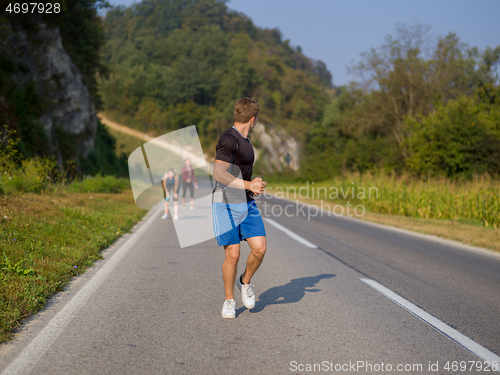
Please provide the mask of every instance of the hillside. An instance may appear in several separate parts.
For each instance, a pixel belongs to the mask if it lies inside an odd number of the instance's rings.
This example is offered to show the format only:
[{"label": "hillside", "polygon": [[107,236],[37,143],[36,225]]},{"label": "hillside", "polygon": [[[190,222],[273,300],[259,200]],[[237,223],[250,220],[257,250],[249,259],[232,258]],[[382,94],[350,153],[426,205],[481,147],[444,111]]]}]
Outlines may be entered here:
[{"label": "hillside", "polygon": [[186,0],[167,1],[147,0],[127,8],[117,8],[109,10],[104,21],[106,37],[103,59],[111,71],[110,79],[102,83],[101,93],[106,115],[115,120],[141,130],[160,134],[196,123],[204,148],[211,152],[217,136],[232,123],[232,110],[236,99],[242,96],[256,97],[261,104],[261,121],[268,127],[283,128],[301,141],[306,130],[321,119],[324,106],[330,101],[331,75],[321,61],[313,61],[302,54],[299,47],[293,47],[289,40],[283,40],[279,31],[258,28],[245,15],[229,10],[223,1],[209,0],[190,1]]}]

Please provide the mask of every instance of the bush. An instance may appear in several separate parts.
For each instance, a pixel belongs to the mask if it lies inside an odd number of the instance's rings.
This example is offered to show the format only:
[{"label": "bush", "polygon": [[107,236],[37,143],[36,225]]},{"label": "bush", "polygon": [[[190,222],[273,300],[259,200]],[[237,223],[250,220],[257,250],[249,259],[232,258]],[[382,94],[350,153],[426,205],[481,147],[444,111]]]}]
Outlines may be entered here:
[{"label": "bush", "polygon": [[40,192],[47,189],[51,182],[56,171],[57,165],[54,159],[50,158],[40,158],[36,157],[31,159],[22,161],[20,167],[8,171],[4,170],[0,175],[0,192],[4,194],[9,194],[13,192]]},{"label": "bush", "polygon": [[16,151],[16,146],[19,140],[20,139],[13,139],[13,136],[16,132],[11,130],[4,124],[4,128],[1,133],[0,142],[0,173],[8,172],[16,168],[19,157],[17,149]]},{"label": "bush", "polygon": [[407,118],[408,126],[416,129],[410,141],[413,154],[406,160],[410,171],[418,175],[445,175],[449,177],[461,175],[471,178],[475,174],[481,174],[486,172],[492,175],[500,175],[500,117],[497,110],[482,105],[467,97],[463,97],[450,101],[445,105],[438,108],[435,114],[429,115],[419,125],[415,119]]},{"label": "bush", "polygon": [[52,158],[45,157],[43,158],[36,157],[20,161],[18,152],[15,148],[19,139],[11,138],[16,132],[9,130],[5,125],[3,133],[0,139],[0,194],[9,194],[13,192],[39,192],[47,188],[52,180],[57,179],[62,176],[58,173],[56,161]]},{"label": "bush", "polygon": [[70,192],[77,192],[84,193],[82,192],[105,193],[117,193],[121,191],[126,189],[130,189],[130,183],[128,179],[122,178],[117,178],[113,176],[103,176],[99,174],[94,177],[88,177],[78,181],[75,181],[69,185],[68,184],[67,190]]}]

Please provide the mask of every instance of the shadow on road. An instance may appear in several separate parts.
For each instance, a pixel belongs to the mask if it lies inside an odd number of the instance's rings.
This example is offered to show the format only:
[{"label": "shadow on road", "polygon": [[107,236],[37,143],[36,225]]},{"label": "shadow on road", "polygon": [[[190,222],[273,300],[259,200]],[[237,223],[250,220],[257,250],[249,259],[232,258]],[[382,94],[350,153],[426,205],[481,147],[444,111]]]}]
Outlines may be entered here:
[{"label": "shadow on road", "polygon": [[[257,313],[263,311],[265,307],[270,305],[294,303],[300,301],[304,296],[306,292],[317,292],[321,289],[306,289],[315,287],[320,280],[334,277],[336,274],[322,274],[317,276],[313,276],[294,279],[285,285],[273,287],[262,293],[259,297],[254,308],[249,311],[252,313]],[[237,316],[247,309],[246,307],[242,307],[236,310]]]}]

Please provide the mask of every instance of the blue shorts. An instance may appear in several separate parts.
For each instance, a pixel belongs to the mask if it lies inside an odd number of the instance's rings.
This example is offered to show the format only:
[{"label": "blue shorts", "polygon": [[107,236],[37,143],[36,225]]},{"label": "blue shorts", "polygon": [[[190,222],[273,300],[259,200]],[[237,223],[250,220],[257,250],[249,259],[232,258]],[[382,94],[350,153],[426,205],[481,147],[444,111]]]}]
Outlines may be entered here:
[{"label": "blue shorts", "polygon": [[231,204],[216,202],[212,203],[213,223],[213,227],[218,246],[224,246],[238,244],[243,240],[253,237],[262,236],[266,236],[265,230],[262,218],[254,200],[248,202]]}]

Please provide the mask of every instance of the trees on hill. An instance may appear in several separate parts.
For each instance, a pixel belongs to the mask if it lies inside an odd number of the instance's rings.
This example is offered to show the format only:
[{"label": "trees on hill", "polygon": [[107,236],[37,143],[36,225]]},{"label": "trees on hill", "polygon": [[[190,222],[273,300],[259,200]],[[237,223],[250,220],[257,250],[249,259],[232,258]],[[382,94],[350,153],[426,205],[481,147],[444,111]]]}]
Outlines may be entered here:
[{"label": "trees on hill", "polygon": [[476,48],[468,48],[453,32],[434,41],[426,27],[417,24],[413,26],[399,25],[395,37],[387,37],[383,45],[362,55],[361,61],[352,67],[351,71],[359,76],[359,82],[338,90],[337,95],[326,108],[321,123],[308,133],[305,154],[305,164],[309,178],[322,179],[347,169],[365,170],[408,171],[421,175],[442,175],[452,176],[486,172],[500,174],[500,166],[494,160],[499,151],[500,123],[498,119],[498,77],[496,69],[500,60],[500,46],[480,51]]},{"label": "trees on hill", "polygon": [[108,11],[104,22],[107,38],[104,57],[112,72],[109,80],[102,83],[102,94],[105,108],[109,113],[134,126],[141,127],[147,124],[158,133],[197,123],[205,141],[213,143],[217,134],[231,122],[234,102],[239,96],[250,96],[258,98],[269,121],[279,122],[295,133],[302,134],[304,129],[321,118],[323,107],[329,100],[328,90],[331,86],[331,76],[323,63],[313,61],[307,58],[287,41],[283,41],[279,31],[256,28],[245,15],[228,10],[224,2],[213,0],[177,0],[173,1],[147,0],[127,8],[118,8]]}]

